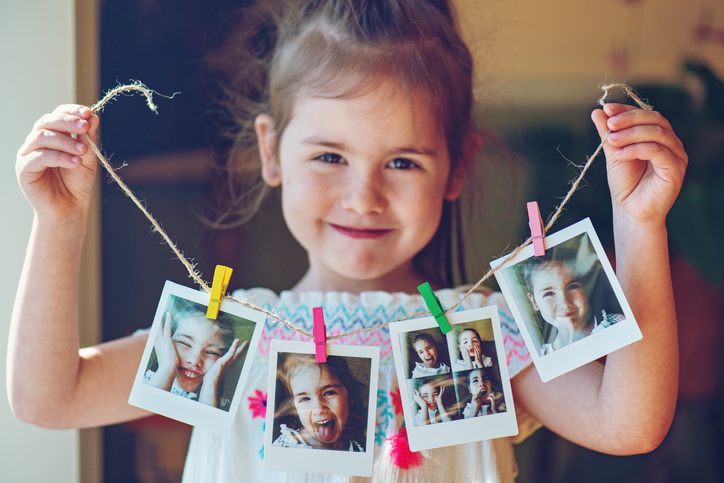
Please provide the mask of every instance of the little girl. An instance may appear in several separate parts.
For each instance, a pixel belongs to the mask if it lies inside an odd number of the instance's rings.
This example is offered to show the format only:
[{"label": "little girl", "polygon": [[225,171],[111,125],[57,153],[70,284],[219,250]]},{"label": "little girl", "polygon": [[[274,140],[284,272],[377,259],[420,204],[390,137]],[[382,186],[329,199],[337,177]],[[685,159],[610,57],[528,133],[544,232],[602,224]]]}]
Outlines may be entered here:
[{"label": "little girl", "polygon": [[[395,436],[404,421],[393,403],[400,396],[386,327],[360,332],[426,308],[415,287],[428,280],[445,308],[459,302],[462,291],[452,290],[456,245],[453,220],[459,219],[457,201],[481,141],[472,119],[472,61],[446,1],[402,0],[353,2],[346,0],[297,0],[280,12],[263,17],[248,15],[251,25],[241,25],[242,38],[229,41],[228,71],[219,73],[230,99],[227,121],[233,120],[229,173],[256,173],[245,195],[281,187],[282,212],[290,231],[308,253],[309,269],[291,290],[276,294],[262,288],[234,293],[267,307],[302,330],[312,333],[311,307],[320,306],[334,316],[327,326],[328,333],[342,333],[339,344],[379,344],[381,352],[373,476],[374,481],[438,481],[454,473],[458,481],[513,481],[515,469],[511,442],[503,438],[424,451],[421,465],[403,470],[387,452],[387,438]],[[676,324],[672,299],[665,218],[681,187],[688,158],[669,124],[659,113],[610,103],[591,115],[605,146],[607,177],[612,196],[618,276],[644,336],[642,340],[608,355],[605,365],[593,362],[543,385],[507,311],[499,312],[518,420],[533,418],[573,442],[605,453],[628,454],[650,451],[660,443],[669,427],[676,402],[678,371]],[[148,336],[137,335],[78,349],[78,273],[97,164],[84,139],[95,136],[99,121],[86,106],[64,105],[39,120],[17,153],[16,174],[35,216],[11,324],[8,357],[8,391],[12,409],[20,419],[43,427],[68,428],[113,424],[149,414],[126,403]],[[183,476],[186,482],[269,481],[344,481],[343,477],[263,472],[262,466],[264,420],[243,405],[226,437],[195,428]],[[297,333],[269,319],[242,398],[257,403],[267,384],[269,339],[299,337]],[[492,304],[505,308],[501,295],[476,293],[464,299],[459,311]],[[251,189],[261,175],[265,189]],[[261,2],[260,8],[270,8],[278,2]]]},{"label": "little girl", "polygon": [[224,374],[239,358],[249,342],[245,340],[242,344],[234,335],[233,325],[224,319],[224,315],[220,314],[216,320],[208,319],[200,305],[189,303],[187,307],[176,313],[173,319],[170,312],[166,313],[162,326],[158,332],[148,369],[144,376],[144,381],[148,384],[181,396],[198,401],[211,406],[220,407],[221,388]]},{"label": "little girl", "polygon": [[[592,307],[581,278],[576,273],[576,253],[566,247],[555,251],[548,251],[545,256],[532,258],[526,261],[524,267],[528,291],[527,296],[533,308],[553,330],[549,331],[543,330],[543,334],[549,333],[540,349],[541,355],[549,353],[623,320],[624,315],[620,313],[620,307],[616,302],[616,309],[608,312],[604,309],[596,310]],[[596,272],[590,268],[588,272]]]},{"label": "little girl", "polygon": [[416,426],[420,426],[450,421],[452,420],[450,411],[446,407],[444,402],[445,388],[447,387],[449,393],[452,389],[452,379],[448,376],[435,376],[423,379],[416,379],[412,381],[416,406],[414,419]]},{"label": "little girl", "polygon": [[485,369],[472,369],[467,375],[468,383],[468,388],[472,399],[467,403],[463,411],[463,418],[471,418],[488,414],[494,414],[506,410],[503,393],[499,391],[493,391],[491,381],[485,370]]},{"label": "little girl", "polygon": [[470,328],[466,328],[459,332],[457,337],[458,345],[458,351],[461,358],[456,360],[452,368],[455,372],[476,368],[491,367],[493,362],[491,357],[482,353],[482,343],[479,334],[475,329]]},{"label": "little girl", "polygon": [[441,374],[445,374],[450,372],[450,367],[440,360],[439,344],[431,334],[423,333],[418,334],[414,339],[412,345],[421,362],[415,361],[415,368],[413,369],[411,377],[415,378]]},{"label": "little girl", "polygon": [[[279,364],[281,368],[278,378],[289,397],[278,399],[279,404],[274,421],[292,419],[288,422],[279,424],[280,435],[273,442],[273,446],[351,451],[364,451],[368,393],[368,387],[359,381],[352,375],[344,358],[339,356],[328,356],[327,363],[317,364],[314,355],[304,354],[287,354],[285,358],[280,353]],[[284,395],[284,391],[277,392],[277,398]]]}]

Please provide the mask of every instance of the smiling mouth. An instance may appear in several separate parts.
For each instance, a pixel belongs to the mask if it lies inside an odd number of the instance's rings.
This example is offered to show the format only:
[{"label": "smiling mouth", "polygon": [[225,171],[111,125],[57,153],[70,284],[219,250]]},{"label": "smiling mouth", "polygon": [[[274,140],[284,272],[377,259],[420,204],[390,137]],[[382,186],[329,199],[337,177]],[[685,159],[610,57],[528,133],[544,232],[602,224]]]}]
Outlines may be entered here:
[{"label": "smiling mouth", "polygon": [[185,377],[185,378],[195,380],[193,379],[198,379],[202,377],[202,374],[201,374],[197,372],[188,370],[183,368],[179,368],[178,372]]},{"label": "smiling mouth", "polygon": [[391,229],[361,229],[338,225],[330,223],[329,225],[344,236],[357,239],[374,239],[379,238],[391,232]]},{"label": "smiling mouth", "polygon": [[320,440],[325,443],[329,443],[334,441],[335,437],[334,430],[336,425],[336,421],[331,418],[321,421],[315,422],[314,425]]}]

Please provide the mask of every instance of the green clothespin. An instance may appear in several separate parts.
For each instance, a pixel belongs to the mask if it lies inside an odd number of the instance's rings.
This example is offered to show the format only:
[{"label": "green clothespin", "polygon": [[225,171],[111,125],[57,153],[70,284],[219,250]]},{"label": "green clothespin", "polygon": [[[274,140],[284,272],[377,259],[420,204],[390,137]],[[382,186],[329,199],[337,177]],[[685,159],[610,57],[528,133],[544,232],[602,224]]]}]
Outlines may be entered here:
[{"label": "green clothespin", "polygon": [[434,293],[428,282],[426,282],[417,287],[422,296],[428,308],[437,322],[443,334],[445,334],[453,329],[446,318],[444,310],[441,305],[438,297]]}]

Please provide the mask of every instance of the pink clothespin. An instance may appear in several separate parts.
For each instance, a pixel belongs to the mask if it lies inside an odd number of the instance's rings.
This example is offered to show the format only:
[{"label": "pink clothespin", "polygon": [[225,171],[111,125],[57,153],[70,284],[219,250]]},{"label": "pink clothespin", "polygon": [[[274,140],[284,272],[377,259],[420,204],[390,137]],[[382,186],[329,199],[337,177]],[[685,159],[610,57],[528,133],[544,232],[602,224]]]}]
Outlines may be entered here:
[{"label": "pink clothespin", "polygon": [[316,362],[319,363],[327,363],[326,344],[326,330],[324,321],[323,308],[319,307],[315,307],[313,310],[313,332],[315,344]]},{"label": "pink clothespin", "polygon": [[534,256],[545,256],[545,249],[543,240],[545,235],[544,230],[544,225],[540,213],[539,207],[536,201],[527,202],[527,208],[532,241],[534,249]]}]

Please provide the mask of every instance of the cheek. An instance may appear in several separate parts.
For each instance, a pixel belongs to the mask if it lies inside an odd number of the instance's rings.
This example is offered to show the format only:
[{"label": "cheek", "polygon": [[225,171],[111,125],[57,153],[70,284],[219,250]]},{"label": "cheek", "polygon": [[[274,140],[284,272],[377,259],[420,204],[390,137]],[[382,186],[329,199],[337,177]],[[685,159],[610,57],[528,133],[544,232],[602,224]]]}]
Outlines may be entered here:
[{"label": "cheek", "polygon": [[344,398],[340,398],[336,401],[335,408],[335,413],[340,423],[345,424],[349,414],[349,403],[348,399],[343,397]]},{"label": "cheek", "polygon": [[576,291],[574,300],[576,305],[581,308],[582,312],[583,311],[587,310],[588,306],[587,299],[583,291],[579,290],[580,291]]},{"label": "cheek", "polygon": [[548,297],[537,300],[538,306],[542,316],[545,318],[551,316],[555,311],[556,302],[554,297]]},{"label": "cheek", "polygon": [[214,356],[210,356],[206,355],[208,356],[204,356],[203,363],[203,368],[204,372],[208,372],[213,365],[219,358],[219,357]]},{"label": "cheek", "polygon": [[303,405],[299,405],[295,404],[294,407],[298,417],[304,426],[308,426],[309,422],[309,416],[311,412],[308,407]]},{"label": "cheek", "polygon": [[186,358],[186,356],[188,349],[187,347],[178,344],[174,344],[175,349],[178,357],[182,363]]}]

